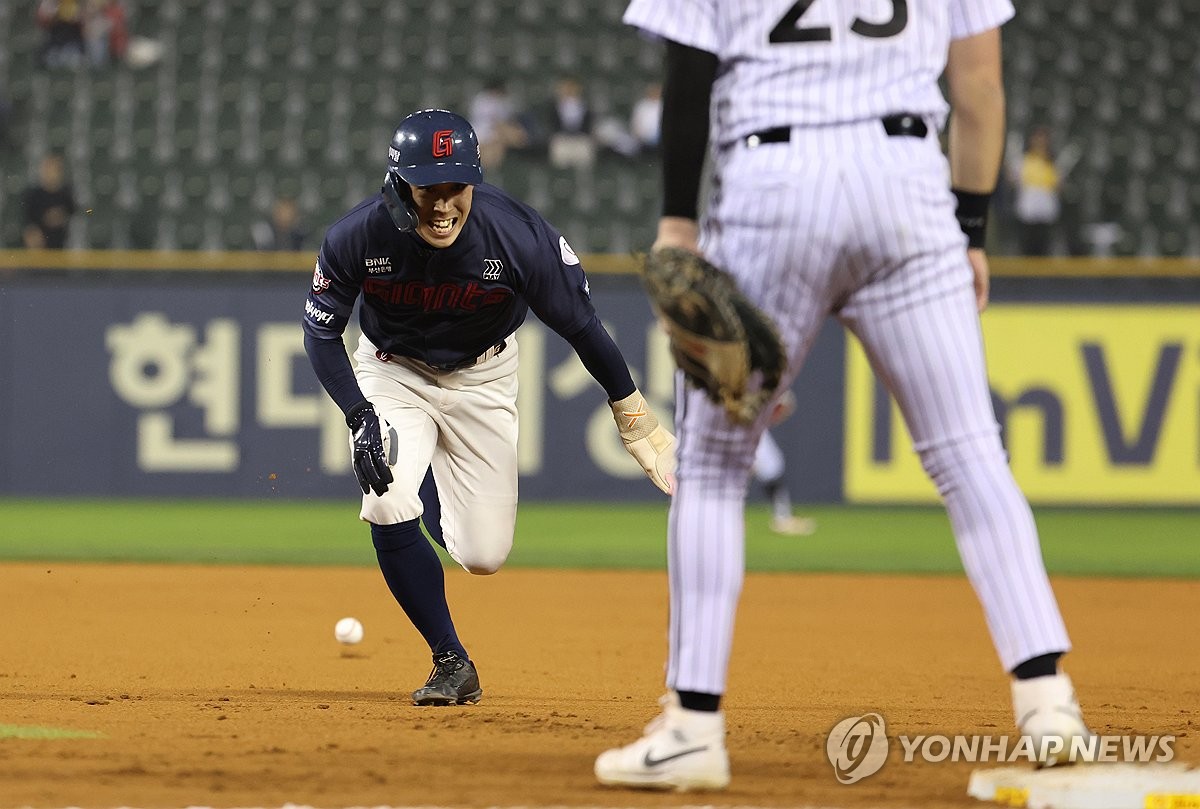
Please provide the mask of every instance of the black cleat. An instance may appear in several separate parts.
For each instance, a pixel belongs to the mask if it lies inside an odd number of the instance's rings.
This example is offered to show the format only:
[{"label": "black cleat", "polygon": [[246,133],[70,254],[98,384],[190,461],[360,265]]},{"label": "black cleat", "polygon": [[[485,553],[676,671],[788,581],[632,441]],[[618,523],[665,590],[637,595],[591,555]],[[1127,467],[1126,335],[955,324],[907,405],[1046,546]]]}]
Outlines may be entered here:
[{"label": "black cleat", "polygon": [[482,691],[476,669],[473,663],[453,651],[448,651],[434,657],[434,667],[425,685],[412,693],[413,705],[442,705],[477,703],[482,695]]}]

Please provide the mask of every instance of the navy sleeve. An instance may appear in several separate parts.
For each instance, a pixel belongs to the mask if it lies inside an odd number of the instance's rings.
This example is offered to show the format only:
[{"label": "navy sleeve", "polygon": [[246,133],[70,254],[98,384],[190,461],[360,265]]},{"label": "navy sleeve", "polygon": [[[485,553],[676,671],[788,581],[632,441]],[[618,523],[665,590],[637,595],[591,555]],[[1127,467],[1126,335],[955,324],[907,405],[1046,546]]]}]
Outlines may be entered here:
[{"label": "navy sleeve", "polygon": [[358,384],[341,336],[334,339],[319,339],[306,332],[304,336],[304,347],[316,375],[326,391],[343,413],[348,415],[351,409],[366,398]]},{"label": "navy sleeve", "polygon": [[533,255],[529,260],[529,271],[524,281],[524,295],[535,315],[573,347],[586,368],[613,402],[629,396],[635,387],[624,357],[600,321],[592,304],[592,293],[579,258],[563,236],[543,219],[535,229],[538,237]]},{"label": "navy sleeve", "polygon": [[303,322],[305,351],[317,377],[328,394],[343,412],[347,413],[365,398],[355,378],[342,336],[346,327],[360,288],[356,281],[342,272],[331,245],[326,241],[317,260],[305,310]]},{"label": "navy sleeve", "polygon": [[604,389],[612,401],[631,395],[635,387],[622,354],[600,322],[591,301],[589,285],[578,257],[562,235],[542,219],[537,228],[537,246],[530,260],[523,293],[530,307],[540,320],[570,343],[588,371]]},{"label": "navy sleeve", "polygon": [[569,342],[588,371],[605,390],[610,401],[618,401],[632,394],[636,387],[622,354],[597,317],[593,317],[592,321]]},{"label": "navy sleeve", "polygon": [[336,247],[326,238],[317,259],[311,286],[305,305],[303,325],[305,333],[319,339],[340,338],[346,327],[361,289],[362,280],[343,270]]}]

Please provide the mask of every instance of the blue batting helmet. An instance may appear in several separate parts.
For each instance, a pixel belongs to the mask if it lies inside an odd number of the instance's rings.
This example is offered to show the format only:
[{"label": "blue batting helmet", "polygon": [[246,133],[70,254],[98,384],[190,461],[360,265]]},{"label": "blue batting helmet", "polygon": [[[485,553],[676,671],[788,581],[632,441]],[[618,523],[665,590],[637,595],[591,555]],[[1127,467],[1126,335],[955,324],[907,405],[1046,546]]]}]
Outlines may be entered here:
[{"label": "blue batting helmet", "polygon": [[403,120],[393,134],[388,152],[388,168],[382,190],[385,202],[396,225],[402,231],[411,230],[417,223],[409,186],[427,186],[450,182],[476,185],[483,182],[478,140],[469,122],[460,115],[442,109],[428,109],[412,113]]}]

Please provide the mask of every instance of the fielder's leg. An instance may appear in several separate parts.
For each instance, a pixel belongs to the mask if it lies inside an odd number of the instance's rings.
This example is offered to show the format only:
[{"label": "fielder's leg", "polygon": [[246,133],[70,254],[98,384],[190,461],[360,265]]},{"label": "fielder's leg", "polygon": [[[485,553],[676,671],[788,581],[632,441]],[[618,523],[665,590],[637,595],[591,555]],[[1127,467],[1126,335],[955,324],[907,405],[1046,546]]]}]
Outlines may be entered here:
[{"label": "fielder's leg", "polygon": [[[594,772],[601,783],[648,788],[717,789],[730,782],[723,713],[718,710],[725,687],[738,601],[744,577],[744,508],[752,459],[772,410],[768,406],[755,426],[731,426],[722,408],[678,381],[676,390],[677,484],[668,519],[669,651],[666,683],[669,690],[661,716],[648,726],[642,739],[599,755]],[[832,191],[836,173],[824,170],[828,162],[814,161],[820,176],[784,181],[789,149],[729,151],[700,246],[707,257],[735,276],[743,292],[776,322],[789,353],[789,369],[779,389],[788,389],[818,334],[828,307],[823,271],[836,258],[837,246],[828,236],[838,204],[824,193]]]},{"label": "fielder's leg", "polygon": [[[962,254],[949,251],[939,264],[926,268],[936,277],[959,280],[939,286],[919,269],[899,272],[861,291],[863,295],[842,312],[843,321],[860,339],[876,373],[897,400],[924,468],[944,500],[965,570],[981,602],[993,641],[1004,669],[1014,674],[1013,695],[1017,726],[1040,746],[1044,737],[1057,736],[1068,746],[1071,738],[1088,736],[1068,677],[1057,672],[1057,658],[1071,647],[1043,562],[1037,531],[1030,507],[1011,474],[991,404],[980,327],[968,271],[953,263]],[[1055,755],[1040,755],[1043,763],[1056,763]]]}]

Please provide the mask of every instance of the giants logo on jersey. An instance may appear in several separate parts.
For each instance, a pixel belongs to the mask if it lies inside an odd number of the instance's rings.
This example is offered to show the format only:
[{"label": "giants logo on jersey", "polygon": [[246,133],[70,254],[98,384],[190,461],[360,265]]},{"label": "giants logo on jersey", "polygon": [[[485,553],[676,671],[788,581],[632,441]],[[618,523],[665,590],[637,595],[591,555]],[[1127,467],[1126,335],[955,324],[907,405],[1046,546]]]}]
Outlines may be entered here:
[{"label": "giants logo on jersey", "polygon": [[322,294],[330,285],[330,280],[324,276],[323,272],[318,260],[315,265],[314,273],[312,281],[312,290],[314,294]]},{"label": "giants logo on jersey", "polygon": [[432,145],[432,153],[434,157],[443,158],[451,156],[453,152],[453,130],[439,130],[434,133]]},{"label": "giants logo on jersey", "polygon": [[416,308],[426,312],[453,310],[470,311],[504,303],[513,297],[513,290],[503,287],[488,289],[473,281],[463,284],[448,282],[431,285],[422,280],[415,280],[394,282],[382,279],[366,278],[363,285],[363,294],[375,298],[389,305]]}]

